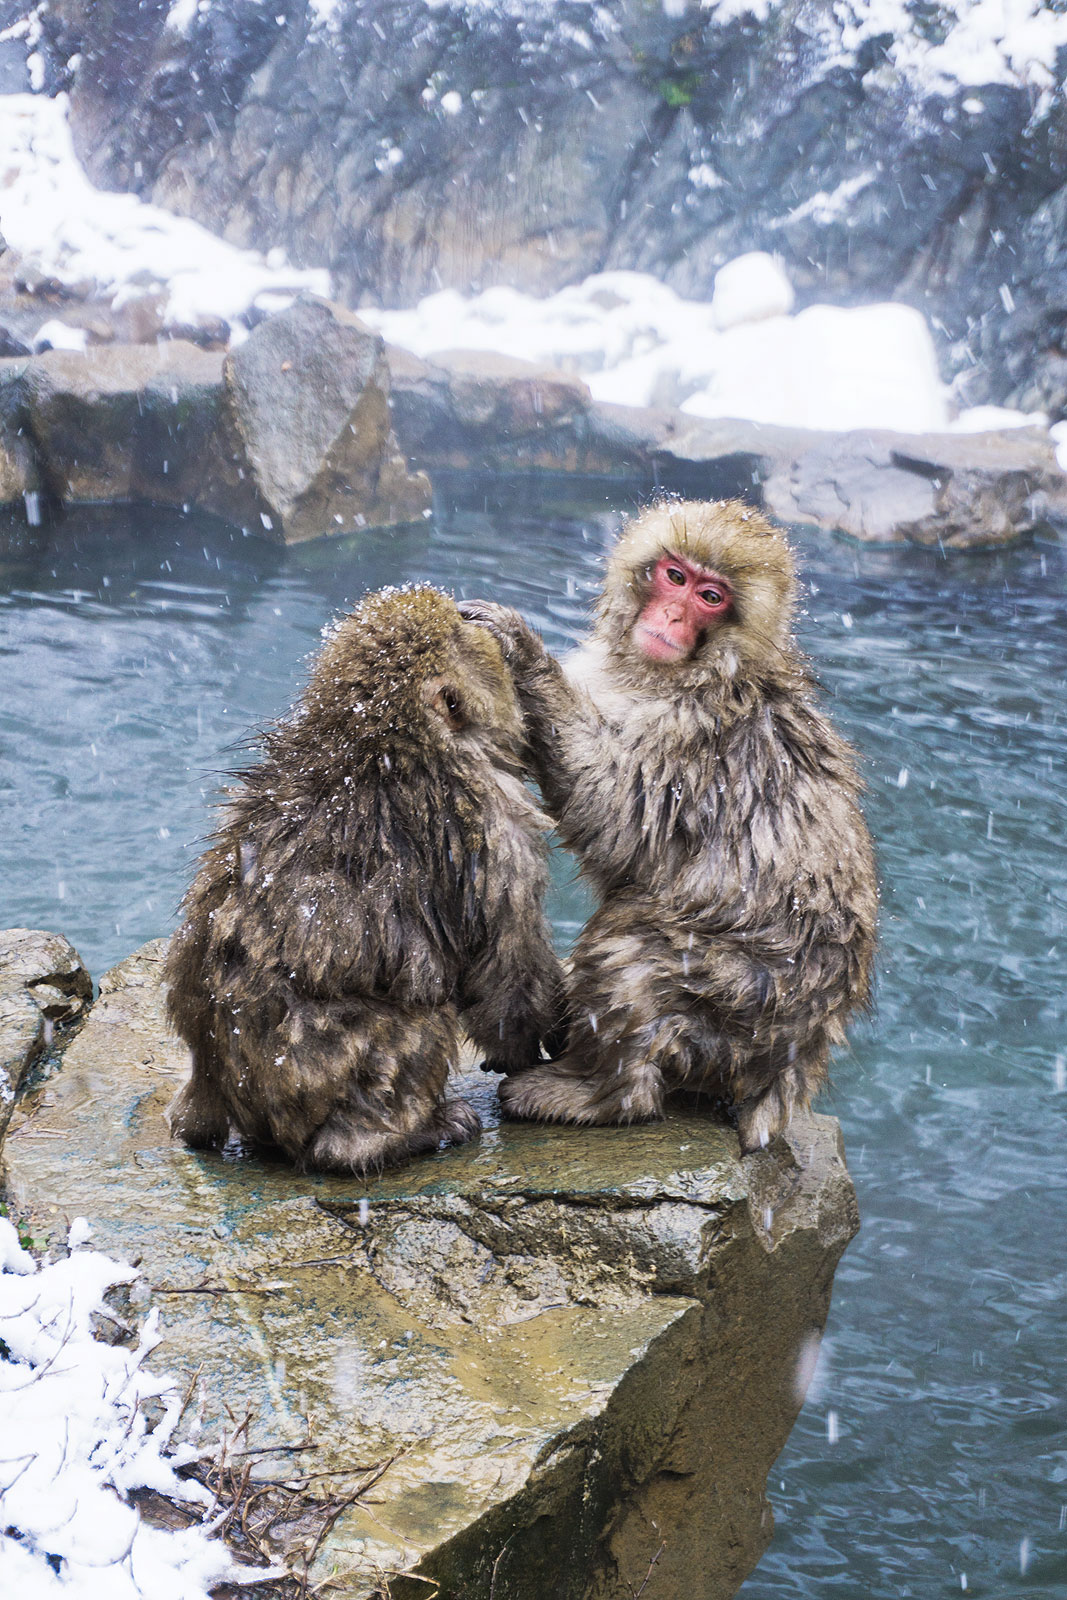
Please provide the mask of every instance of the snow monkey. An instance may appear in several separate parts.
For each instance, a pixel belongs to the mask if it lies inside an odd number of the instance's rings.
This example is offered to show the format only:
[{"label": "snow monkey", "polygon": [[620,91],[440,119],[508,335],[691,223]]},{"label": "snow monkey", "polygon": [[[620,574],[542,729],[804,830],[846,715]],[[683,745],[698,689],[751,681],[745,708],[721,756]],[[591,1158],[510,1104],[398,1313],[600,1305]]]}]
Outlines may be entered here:
[{"label": "snow monkey", "polygon": [[577,941],[570,982],[570,1042],[563,1058],[505,1079],[500,1096],[512,1116],[582,1123],[618,1123],[655,1117],[672,1090],[701,1091],[733,1108],[745,1153],[769,1142],[825,1081],[830,1048],[843,1041],[848,1013],[868,1000],[875,937],[877,890],[871,842],[857,803],[861,787],[851,751],[818,708],[809,669],[791,637],[795,573],[790,549],[762,515],[738,502],[658,504],[630,523],[610,557],[595,629],[563,671],[516,613],[480,603],[463,611],[489,625],[504,644],[524,712],[534,765],[546,804],[599,895],[599,906]]},{"label": "snow monkey", "polygon": [[171,1108],[172,1131],[194,1147],[223,1146],[231,1135],[277,1147],[302,1168],[361,1173],[479,1132],[479,1118],[464,1100],[446,1098],[446,1080],[457,1055],[461,1023],[497,1070],[529,1067],[560,1028],[565,991],[542,908],[549,823],[522,782],[523,727],[515,693],[496,638],[462,618],[452,598],[426,586],[370,594],[329,633],[294,712],[266,731],[260,762],[242,771],[183,904],[186,920],[173,940],[167,962],[170,1018],[193,1052],[192,1077]]}]

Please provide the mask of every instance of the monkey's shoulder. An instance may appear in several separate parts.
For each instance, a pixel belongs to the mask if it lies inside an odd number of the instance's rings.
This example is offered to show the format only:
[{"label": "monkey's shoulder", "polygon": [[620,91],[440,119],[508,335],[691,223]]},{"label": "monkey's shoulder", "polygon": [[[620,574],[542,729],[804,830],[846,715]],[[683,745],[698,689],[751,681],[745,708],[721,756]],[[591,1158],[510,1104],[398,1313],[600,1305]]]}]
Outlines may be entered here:
[{"label": "monkey's shoulder", "polygon": [[806,673],[799,685],[776,686],[765,696],[758,726],[763,733],[787,758],[792,766],[811,777],[825,780],[857,794],[864,787],[858,771],[856,752],[836,727],[820,704],[818,686]]},{"label": "monkey's shoulder", "polygon": [[461,883],[497,853],[510,857],[543,854],[550,823],[519,774],[482,760],[464,774],[439,767],[420,770],[414,781],[395,768],[380,766],[375,774],[356,779],[342,767],[313,783],[268,760],[239,775],[241,781],[228,793],[194,887],[199,899],[220,903],[235,891],[284,897],[294,884],[316,875],[336,878],[339,893],[344,883],[383,890],[427,877],[435,883]]}]

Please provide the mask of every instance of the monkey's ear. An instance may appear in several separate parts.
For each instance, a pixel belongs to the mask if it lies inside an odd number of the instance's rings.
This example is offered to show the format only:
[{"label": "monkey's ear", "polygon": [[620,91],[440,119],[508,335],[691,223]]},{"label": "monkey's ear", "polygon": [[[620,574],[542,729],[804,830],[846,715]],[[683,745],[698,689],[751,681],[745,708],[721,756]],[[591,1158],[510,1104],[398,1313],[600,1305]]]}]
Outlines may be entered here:
[{"label": "monkey's ear", "polygon": [[458,688],[447,679],[433,678],[425,684],[423,692],[430,710],[453,732],[458,732],[466,726],[468,720]]}]

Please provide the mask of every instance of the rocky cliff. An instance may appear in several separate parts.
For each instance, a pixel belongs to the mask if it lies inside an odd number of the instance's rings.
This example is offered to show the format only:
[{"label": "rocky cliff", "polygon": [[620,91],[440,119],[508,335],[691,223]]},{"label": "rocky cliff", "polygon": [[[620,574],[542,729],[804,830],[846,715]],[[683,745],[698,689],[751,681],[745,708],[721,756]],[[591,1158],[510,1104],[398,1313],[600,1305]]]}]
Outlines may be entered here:
[{"label": "rocky cliff", "polygon": [[545,293],[603,267],[644,268],[689,295],[708,296],[719,264],[754,247],[780,252],[803,302],[905,298],[935,320],[945,375],[958,374],[967,404],[989,399],[1061,414],[1067,406],[1067,258],[1060,243],[1067,206],[1067,112],[1056,66],[1065,24],[1054,8],[1022,7],[1022,31],[1008,38],[966,0],[890,0],[876,8],[853,0],[751,0],[719,4],[517,0],[498,6],[467,0],[219,0],[171,5],[164,0],[58,0],[38,14],[40,74],[47,88],[70,87],[79,148],[97,182],[130,189],[197,217],[238,243],[284,246],[298,263],[330,267],[344,300],[403,304],[444,285],[470,289],[504,281]]}]

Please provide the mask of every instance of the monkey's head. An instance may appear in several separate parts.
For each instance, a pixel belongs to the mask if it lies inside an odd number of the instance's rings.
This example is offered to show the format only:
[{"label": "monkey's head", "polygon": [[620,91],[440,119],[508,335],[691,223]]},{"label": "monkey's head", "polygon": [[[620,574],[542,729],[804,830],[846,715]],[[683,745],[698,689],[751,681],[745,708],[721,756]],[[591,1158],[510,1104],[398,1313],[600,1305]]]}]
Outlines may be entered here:
[{"label": "monkey's head", "polygon": [[387,756],[393,761],[414,757],[423,763],[430,754],[470,748],[475,743],[514,763],[523,740],[523,725],[512,681],[497,640],[485,629],[463,620],[453,598],[429,585],[372,592],[334,626],[314,664],[304,699],[304,723],[342,746],[349,761]]},{"label": "monkey's head", "polygon": [[784,539],[759,512],[739,501],[662,503],[643,512],[624,531],[609,560],[597,630],[614,661],[643,685],[669,682],[676,688],[700,685],[716,667],[730,676],[742,666],[752,670],[788,649],[795,588],[793,557]]}]

